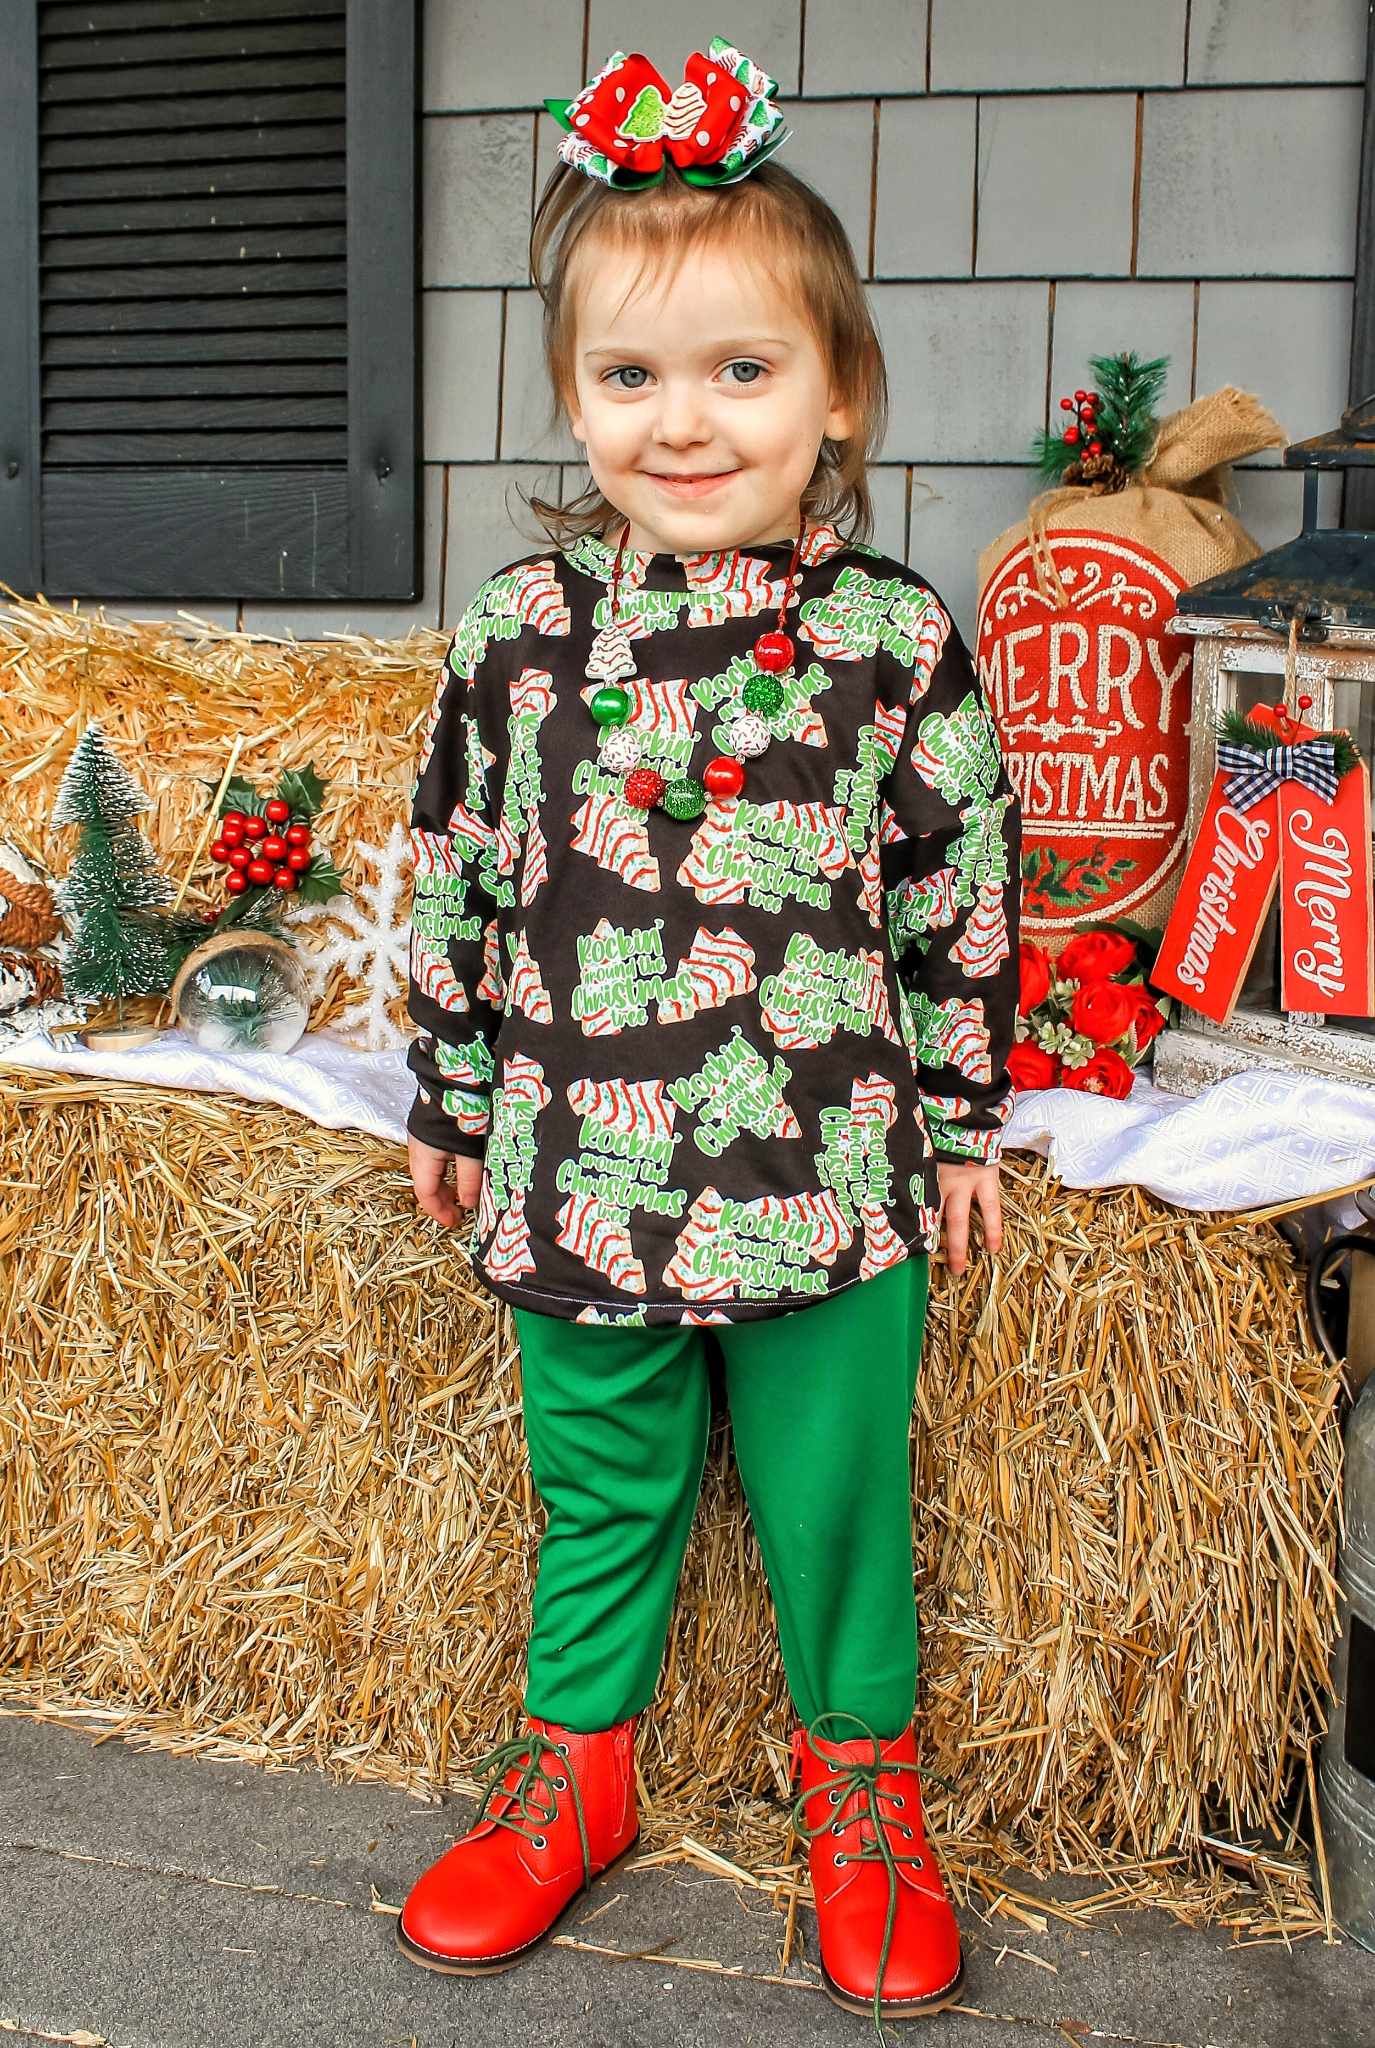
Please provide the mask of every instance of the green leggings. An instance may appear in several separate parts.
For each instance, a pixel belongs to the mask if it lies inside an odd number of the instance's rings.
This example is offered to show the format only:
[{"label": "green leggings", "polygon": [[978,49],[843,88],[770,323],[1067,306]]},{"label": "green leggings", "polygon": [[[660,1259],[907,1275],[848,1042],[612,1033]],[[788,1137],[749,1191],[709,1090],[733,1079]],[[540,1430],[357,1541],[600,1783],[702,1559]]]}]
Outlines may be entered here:
[{"label": "green leggings", "polygon": [[534,1481],[548,1511],[534,1600],[525,1704],[528,1713],[582,1733],[603,1730],[645,1709],[653,1695],[705,1462],[710,1410],[705,1341],[720,1347],[738,1465],[775,1604],[784,1665],[794,1705],[806,1725],[824,1710],[856,1713],[885,1740],[903,1731],[913,1716],[917,1665],[909,1427],[926,1312],[929,1259],[917,1252],[883,1273],[797,1311],[731,1325],[591,1325],[515,1309],[524,1386],[524,1423]]}]

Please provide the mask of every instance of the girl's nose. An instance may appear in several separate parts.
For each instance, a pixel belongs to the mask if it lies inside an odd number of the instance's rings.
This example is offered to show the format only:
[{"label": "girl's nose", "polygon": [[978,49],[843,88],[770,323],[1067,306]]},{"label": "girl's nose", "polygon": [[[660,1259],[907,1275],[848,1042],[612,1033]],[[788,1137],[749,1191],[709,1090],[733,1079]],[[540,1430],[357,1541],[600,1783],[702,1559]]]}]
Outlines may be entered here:
[{"label": "girl's nose", "polygon": [[665,385],[661,395],[656,424],[657,437],[667,445],[680,446],[710,437],[703,401],[696,387]]}]

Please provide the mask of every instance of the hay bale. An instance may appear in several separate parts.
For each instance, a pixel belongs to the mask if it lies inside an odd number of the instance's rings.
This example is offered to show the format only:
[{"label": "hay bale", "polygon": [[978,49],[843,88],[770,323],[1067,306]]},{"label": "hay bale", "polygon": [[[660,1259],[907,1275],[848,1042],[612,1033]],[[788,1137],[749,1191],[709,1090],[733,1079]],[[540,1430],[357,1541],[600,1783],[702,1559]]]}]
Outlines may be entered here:
[{"label": "hay bale", "polygon": [[[445,1783],[517,1714],[539,1519],[519,1428],[519,1365],[511,1318],[474,1284],[463,1239],[418,1214],[399,1150],[261,1105],[14,1073],[0,1074],[0,1287],[0,1690],[29,1707],[115,1709],[122,1722],[206,1752],[380,1774],[417,1788]],[[1291,1772],[1318,1729],[1330,1637],[1340,1444],[1334,1374],[1308,1344],[1289,1250],[1272,1225],[1178,1214],[1136,1190],[1084,1195],[1061,1189],[1041,1163],[1013,1155],[1006,1164],[1007,1248],[992,1282],[982,1261],[958,1282],[936,1267],[914,1434],[926,1759],[952,1786],[939,1815],[947,1835],[1081,1869],[1123,1850],[1145,1860],[1190,1851],[1210,1828],[1240,1832],[1277,1826]],[[718,1428],[642,1761],[652,1839],[719,1834],[724,1808],[782,1794],[791,1721],[755,1546]]]}]

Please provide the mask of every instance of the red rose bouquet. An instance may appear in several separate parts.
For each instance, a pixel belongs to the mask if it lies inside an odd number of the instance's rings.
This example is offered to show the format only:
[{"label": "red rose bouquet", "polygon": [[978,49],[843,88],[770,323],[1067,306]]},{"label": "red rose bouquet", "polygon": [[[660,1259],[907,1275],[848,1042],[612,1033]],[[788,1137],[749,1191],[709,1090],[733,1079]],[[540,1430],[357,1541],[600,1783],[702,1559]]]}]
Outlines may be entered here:
[{"label": "red rose bouquet", "polygon": [[1146,979],[1155,958],[1156,941],[1146,932],[1122,922],[1088,929],[1075,936],[1054,959],[1032,942],[1020,946],[1020,994],[1016,1039],[1007,1064],[1016,1091],[1061,1086],[1121,1098],[1130,1094],[1133,1071],[1169,1018],[1172,1000],[1149,989]]}]

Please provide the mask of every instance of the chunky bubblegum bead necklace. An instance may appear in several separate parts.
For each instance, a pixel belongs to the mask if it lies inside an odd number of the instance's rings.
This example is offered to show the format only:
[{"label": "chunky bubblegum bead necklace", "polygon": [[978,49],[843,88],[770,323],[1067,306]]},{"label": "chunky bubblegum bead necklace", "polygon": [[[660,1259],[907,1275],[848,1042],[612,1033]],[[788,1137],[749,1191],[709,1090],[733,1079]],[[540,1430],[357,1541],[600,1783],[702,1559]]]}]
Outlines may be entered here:
[{"label": "chunky bubblegum bead necklace", "polygon": [[611,620],[596,636],[585,672],[598,686],[590,700],[590,710],[602,734],[598,760],[605,769],[624,777],[624,794],[628,803],[645,810],[657,807],[681,821],[700,817],[710,797],[738,797],[745,784],[744,761],[763,755],[773,735],[768,721],[782,708],[795,650],[793,641],[783,629],[805,536],[805,521],[793,548],[776,627],[761,634],[753,644],[754,674],[747,678],[728,724],[730,753],[716,757],[706,767],[702,780],[686,774],[667,779],[651,765],[641,765],[641,741],[625,724],[632,705],[620,679],[634,675],[637,666],[631,641],[618,614],[619,580],[630,525],[628,520],[621,535],[609,588]]}]

